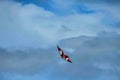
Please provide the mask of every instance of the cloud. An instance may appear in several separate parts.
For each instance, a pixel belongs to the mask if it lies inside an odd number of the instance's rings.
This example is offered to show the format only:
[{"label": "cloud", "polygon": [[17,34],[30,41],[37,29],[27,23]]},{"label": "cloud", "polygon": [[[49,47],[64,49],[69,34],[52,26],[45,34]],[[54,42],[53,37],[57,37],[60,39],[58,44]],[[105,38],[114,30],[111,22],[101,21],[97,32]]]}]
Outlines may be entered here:
[{"label": "cloud", "polygon": [[[59,45],[71,58],[73,62],[74,63],[70,64],[61,59],[59,55],[57,55],[56,47],[55,46],[51,48],[47,49],[33,49],[33,48],[25,50],[19,50],[10,52],[4,49],[1,49],[0,52],[1,53],[0,56],[0,72],[5,73],[11,73],[11,76],[15,73],[19,75],[27,75],[29,79],[30,75],[35,78],[34,75],[41,74],[48,77],[50,79],[58,79],[75,80],[81,79],[85,80],[89,80],[93,79],[97,80],[101,79],[105,79],[110,80],[108,79],[115,80],[119,80],[120,70],[119,56],[120,50],[119,51],[120,45],[119,43],[120,39],[120,35],[116,33],[105,32],[101,32],[96,36],[92,37],[86,36],[82,36],[71,38],[70,38],[60,41]],[[72,52],[68,51],[72,49]],[[41,77],[37,78],[40,79],[40,78]]]},{"label": "cloud", "polygon": [[[119,11],[116,5],[114,8],[113,6],[103,5],[104,4],[96,5],[95,4],[92,6],[87,4],[83,6],[88,7],[84,10],[89,9],[95,11],[95,12],[88,14],[85,13],[85,14],[77,12],[78,9],[72,8],[72,5],[76,5],[76,3],[74,2],[67,3],[69,2],[66,0],[65,4],[66,3],[69,9],[65,9],[65,11],[71,9],[72,9],[76,12],[75,13],[67,15],[61,16],[59,15],[53,11],[47,10],[43,8],[45,7],[40,7],[33,4],[32,3],[30,4],[23,5],[20,3],[12,1],[4,1],[0,2],[0,14],[1,18],[0,21],[3,23],[0,23],[0,37],[1,43],[0,41],[1,47],[25,47],[33,46],[31,47],[39,47],[44,48],[49,47],[55,45],[61,40],[66,38],[75,37],[81,35],[93,36],[102,31],[117,32],[119,33],[120,32],[118,28],[119,24]],[[53,6],[57,3],[61,5],[64,2],[59,3],[59,1],[56,1]],[[104,6],[102,7],[100,9],[100,6]],[[78,5],[75,7],[78,7],[79,3]],[[109,12],[109,16],[108,14]]]},{"label": "cloud", "polygon": [[[36,43],[39,43],[41,46],[43,42],[44,46],[46,42],[47,45],[48,44],[46,40],[50,37],[45,33],[47,33],[52,36],[53,36],[55,32],[53,30],[51,31],[44,26],[48,26],[48,24],[46,24],[46,23],[51,20],[49,20],[53,15],[51,12],[47,11],[46,11],[42,8],[40,8],[36,6],[31,4],[24,6],[21,5],[21,4],[13,2],[1,2],[1,6],[0,13],[1,11],[0,17],[1,15],[1,19],[0,21],[4,22],[0,24],[1,26],[1,42],[2,40],[1,44],[6,46],[21,46],[21,43],[23,46],[23,43],[26,44],[25,46],[32,46],[28,44],[30,44],[34,45],[35,47]],[[47,22],[47,18],[48,20]],[[4,41],[5,40],[7,41]]]},{"label": "cloud", "polygon": [[[76,80],[80,79],[87,80],[99,80],[103,79],[108,80],[119,80],[120,70],[120,65],[119,61],[120,51],[120,33],[119,24],[120,20],[119,2],[118,0],[118,4],[114,5],[117,1],[113,2],[113,0],[108,1],[106,0],[99,1],[93,0],[90,1],[86,0],[73,1],[65,0],[64,2],[59,0],[52,0],[54,4],[49,4],[53,10],[45,9],[43,5],[42,7],[31,3],[23,5],[19,2],[9,1],[1,1],[0,4],[0,43],[0,78],[4,80],[4,79],[9,80],[21,80],[28,79],[34,80],[34,79],[38,80],[43,79],[47,80],[46,78],[58,80],[58,78],[64,80]],[[72,64],[65,62],[60,57],[57,52],[55,44],[59,44],[71,58],[73,62]],[[16,48],[19,47],[18,51],[10,48],[12,47]],[[27,47],[23,50],[20,50],[19,51],[20,47]],[[85,4],[81,3],[85,1]]]},{"label": "cloud", "polygon": [[[119,42],[120,38],[120,35],[115,34],[117,33],[111,33],[115,35],[114,36],[109,33],[104,33],[104,37],[103,35],[100,35],[95,37],[91,37],[81,36],[77,38],[72,38],[61,41],[60,45],[64,47],[65,48],[70,48],[74,49],[74,52],[71,52],[74,54],[70,54],[71,57],[73,61],[73,65],[64,66],[62,67],[60,71],[62,71],[63,75],[71,75],[75,77],[70,77],[71,80],[74,78],[77,78],[85,80],[89,80],[94,79],[96,80],[102,77],[102,74],[104,74],[103,79],[109,79],[110,75],[111,76],[111,80],[115,80],[114,79],[118,80],[119,78],[120,71],[119,66],[120,66],[119,61],[119,57],[118,59],[119,54],[119,50],[120,46]],[[60,75],[58,70],[58,72],[56,74]],[[65,68],[64,71],[62,68]]]},{"label": "cloud", "polygon": [[[45,69],[48,69],[48,65],[50,67],[51,64],[56,63],[56,59],[55,61],[56,57],[54,56],[57,56],[53,53],[55,53],[54,51],[46,50],[37,49],[33,50],[35,49],[28,50],[22,51],[24,50],[20,50],[9,52],[6,50],[1,49],[0,52],[0,63],[1,61],[0,71],[4,73],[5,72],[13,73],[28,74],[34,74],[40,72],[44,72]],[[52,55],[53,54],[55,55]]]}]

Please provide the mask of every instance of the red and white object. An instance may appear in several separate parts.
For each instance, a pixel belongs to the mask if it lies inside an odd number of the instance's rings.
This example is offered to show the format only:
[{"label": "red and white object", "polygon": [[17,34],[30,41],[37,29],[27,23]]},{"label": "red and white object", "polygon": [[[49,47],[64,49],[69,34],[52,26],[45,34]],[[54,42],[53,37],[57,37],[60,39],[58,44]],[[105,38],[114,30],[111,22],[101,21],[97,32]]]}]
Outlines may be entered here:
[{"label": "red and white object", "polygon": [[58,46],[57,47],[58,51],[62,58],[63,59],[71,63],[72,63],[71,58],[70,60],[69,56],[66,55],[62,49]]}]

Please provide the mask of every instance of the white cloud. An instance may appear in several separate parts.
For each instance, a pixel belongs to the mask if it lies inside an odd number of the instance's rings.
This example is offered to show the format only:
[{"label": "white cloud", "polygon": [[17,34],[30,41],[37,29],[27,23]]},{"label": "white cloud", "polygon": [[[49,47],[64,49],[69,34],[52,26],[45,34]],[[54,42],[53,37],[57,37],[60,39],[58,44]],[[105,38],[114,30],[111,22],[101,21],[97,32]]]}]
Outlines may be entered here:
[{"label": "white cloud", "polygon": [[[60,40],[71,37],[75,37],[80,35],[95,36],[96,34],[97,33],[103,31],[110,31],[119,32],[119,29],[115,29],[110,27],[106,27],[109,25],[105,25],[102,21],[104,19],[109,17],[105,17],[109,14],[104,14],[104,12],[100,13],[102,12],[99,13],[99,11],[94,13],[92,14],[82,14],[76,13],[64,16],[59,16],[53,12],[45,10],[44,8],[36,6],[37,5],[31,4],[23,5],[19,3],[15,2],[11,2],[3,1],[1,2],[0,3],[0,21],[3,23],[0,23],[0,28],[1,46],[5,47],[7,46],[11,47],[12,46],[24,46],[47,47],[52,45],[56,45],[59,41]],[[118,10],[117,7],[115,11],[110,11],[111,15],[115,15],[114,13]],[[75,3],[73,2],[69,2],[67,6],[75,5]],[[108,13],[110,8],[105,9]],[[66,29],[62,26],[64,25],[67,29],[70,29],[68,30],[64,30]],[[95,10],[97,11],[97,10],[92,7],[90,8],[94,10]],[[62,1],[61,3],[59,3],[61,6]],[[68,1],[66,0],[66,4]],[[58,2],[59,1],[55,2],[58,3]],[[97,6],[98,8],[100,7],[98,6]],[[100,9],[104,9],[104,7],[103,8]]]}]

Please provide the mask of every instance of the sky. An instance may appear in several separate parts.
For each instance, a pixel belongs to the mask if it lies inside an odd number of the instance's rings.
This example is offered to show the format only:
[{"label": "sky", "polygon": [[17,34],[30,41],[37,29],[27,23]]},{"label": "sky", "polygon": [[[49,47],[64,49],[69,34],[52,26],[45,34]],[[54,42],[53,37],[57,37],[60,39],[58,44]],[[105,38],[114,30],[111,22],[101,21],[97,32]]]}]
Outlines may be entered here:
[{"label": "sky", "polygon": [[[120,4],[120,0],[99,0],[101,1],[95,0],[0,0],[0,80],[120,80],[120,40],[120,9],[119,11]],[[65,51],[65,53],[69,55],[73,63],[71,64],[61,59],[55,46],[58,45]]]}]

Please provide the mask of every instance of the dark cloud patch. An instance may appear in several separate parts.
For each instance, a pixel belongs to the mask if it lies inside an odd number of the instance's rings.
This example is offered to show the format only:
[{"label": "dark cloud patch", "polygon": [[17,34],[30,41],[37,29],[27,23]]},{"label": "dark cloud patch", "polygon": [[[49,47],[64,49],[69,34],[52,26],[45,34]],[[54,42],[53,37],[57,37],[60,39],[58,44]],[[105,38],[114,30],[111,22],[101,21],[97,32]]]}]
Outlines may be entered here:
[{"label": "dark cloud patch", "polygon": [[70,31],[72,30],[65,25],[60,26],[62,27],[64,31]]},{"label": "dark cloud patch", "polygon": [[107,26],[113,28],[119,29],[120,27],[120,21],[113,21],[110,23],[106,23]]},{"label": "dark cloud patch", "polygon": [[[113,17],[113,15],[107,13],[108,15],[109,16],[105,16],[101,21],[103,24],[104,25],[107,27],[114,28],[112,29],[120,28],[120,21],[119,17]],[[116,16],[115,14],[114,16]],[[114,9],[115,9],[115,8],[114,7]],[[119,13],[119,12],[118,11],[118,13]]]}]

